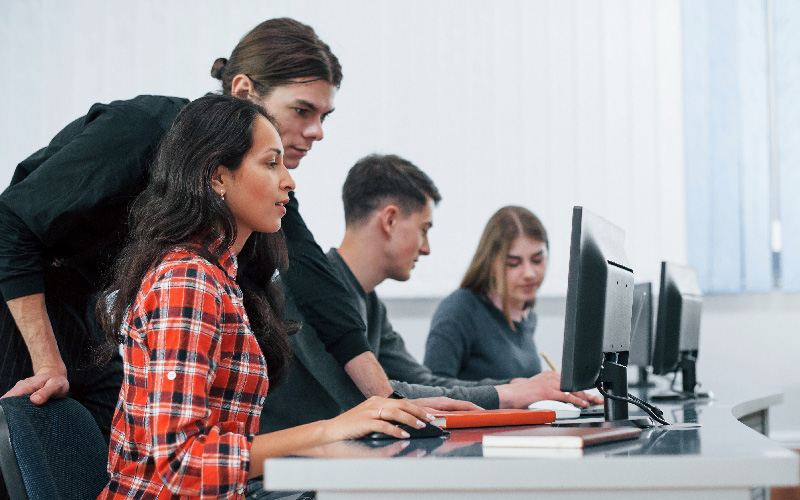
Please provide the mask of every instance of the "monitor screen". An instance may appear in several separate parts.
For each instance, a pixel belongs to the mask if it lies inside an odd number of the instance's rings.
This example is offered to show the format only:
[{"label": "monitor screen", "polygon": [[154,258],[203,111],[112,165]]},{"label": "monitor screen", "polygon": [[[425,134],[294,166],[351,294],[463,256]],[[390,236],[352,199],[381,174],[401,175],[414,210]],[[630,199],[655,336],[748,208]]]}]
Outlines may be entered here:
[{"label": "monitor screen", "polygon": [[699,341],[703,294],[698,284],[697,271],[691,267],[662,261],[661,272],[661,281],[659,293],[653,361],[653,372],[660,375],[677,371],[683,358],[695,359],[699,348]]},{"label": "monitor screen", "polygon": [[622,229],[599,216],[579,207],[574,207],[573,212],[562,366],[561,391],[572,392],[594,387],[604,363],[606,353],[621,353],[625,356],[621,364],[626,364],[630,343],[632,305],[634,289],[634,275],[624,251],[624,233]]},{"label": "monitor screen", "polygon": [[631,325],[631,340],[628,364],[644,368],[651,366],[652,362],[653,342],[653,310],[652,287],[650,282],[635,284],[634,288]]}]

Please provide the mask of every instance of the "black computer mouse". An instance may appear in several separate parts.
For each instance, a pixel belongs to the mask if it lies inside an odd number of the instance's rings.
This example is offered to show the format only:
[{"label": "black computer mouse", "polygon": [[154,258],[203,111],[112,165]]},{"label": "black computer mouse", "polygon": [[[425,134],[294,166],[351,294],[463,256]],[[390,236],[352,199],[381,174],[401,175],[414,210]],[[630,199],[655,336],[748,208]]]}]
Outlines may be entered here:
[{"label": "black computer mouse", "polygon": [[[409,433],[410,437],[409,439],[419,438],[440,437],[448,432],[439,427],[426,422],[426,427],[420,428],[412,427],[405,424],[389,421],[391,423],[399,427]],[[373,432],[360,439],[368,440],[391,439],[403,439],[379,432]]]}]

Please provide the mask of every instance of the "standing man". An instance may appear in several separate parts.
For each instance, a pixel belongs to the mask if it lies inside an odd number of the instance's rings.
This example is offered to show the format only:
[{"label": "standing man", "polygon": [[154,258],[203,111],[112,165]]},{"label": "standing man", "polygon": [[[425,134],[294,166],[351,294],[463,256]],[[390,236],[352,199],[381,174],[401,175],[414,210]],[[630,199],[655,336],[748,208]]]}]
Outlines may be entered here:
[{"label": "standing man", "polygon": [[[18,165],[9,187],[0,195],[0,291],[4,300],[0,307],[0,396],[29,394],[36,405],[68,394],[81,402],[93,415],[107,438],[119,391],[123,369],[117,356],[101,369],[95,365],[95,350],[106,341],[94,318],[97,292],[102,289],[105,276],[126,238],[128,208],[147,183],[151,161],[164,134],[188,99],[160,96],[140,96],[133,99],[93,105],[87,114],[66,126],[50,143]],[[213,64],[212,75],[222,81],[223,92],[257,101],[276,117],[286,146],[286,165],[295,169],[314,143],[323,139],[322,122],[334,109],[334,98],[342,78],[341,66],[327,44],[321,41],[311,27],[285,17],[266,21],[253,28],[237,45],[229,59],[220,58]],[[297,201],[292,194],[284,224],[291,265],[286,281],[299,297],[298,304],[317,329],[322,342],[365,395],[388,396],[393,390],[366,342],[364,322],[298,213]],[[256,283],[269,278],[242,264],[242,273]],[[316,311],[324,305],[325,315]]]}]

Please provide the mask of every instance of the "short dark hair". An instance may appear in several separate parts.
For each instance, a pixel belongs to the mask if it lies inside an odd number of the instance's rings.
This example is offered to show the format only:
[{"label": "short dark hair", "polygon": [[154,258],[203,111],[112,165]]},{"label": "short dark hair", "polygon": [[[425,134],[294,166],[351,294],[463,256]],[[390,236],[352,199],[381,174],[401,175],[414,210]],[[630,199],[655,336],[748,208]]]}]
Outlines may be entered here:
[{"label": "short dark hair", "polygon": [[387,202],[395,203],[403,214],[407,215],[420,210],[427,204],[429,198],[438,203],[441,199],[441,195],[431,179],[411,162],[395,155],[384,155],[372,154],[361,159],[350,169],[342,189],[346,225],[350,226],[364,221],[375,210]]}]

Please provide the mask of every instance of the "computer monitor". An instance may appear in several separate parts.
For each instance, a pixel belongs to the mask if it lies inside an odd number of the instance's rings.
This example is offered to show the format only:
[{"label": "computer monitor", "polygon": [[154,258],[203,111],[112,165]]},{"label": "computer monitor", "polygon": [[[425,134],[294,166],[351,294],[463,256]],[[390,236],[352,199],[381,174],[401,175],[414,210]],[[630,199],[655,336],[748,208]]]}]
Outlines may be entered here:
[{"label": "computer monitor", "polygon": [[662,262],[653,358],[653,373],[660,375],[671,373],[680,370],[682,374],[682,391],[652,395],[653,399],[681,399],[699,397],[708,397],[708,393],[699,391],[696,374],[696,366],[698,354],[703,295],[698,283],[697,272],[694,268],[669,262]]},{"label": "computer monitor", "polygon": [[637,367],[638,375],[636,383],[631,385],[642,389],[655,386],[647,379],[652,365],[653,339],[654,330],[653,325],[653,310],[652,287],[651,282],[642,282],[634,285],[631,325],[631,341],[628,365]]},{"label": "computer monitor", "polygon": [[[581,207],[574,207],[573,212],[562,366],[561,391],[573,392],[595,387],[599,381],[605,393],[627,399],[627,364],[630,345],[631,320],[634,289],[634,275],[624,250],[624,233],[622,229]],[[628,402],[605,397],[605,421],[620,422],[628,420]]]}]

